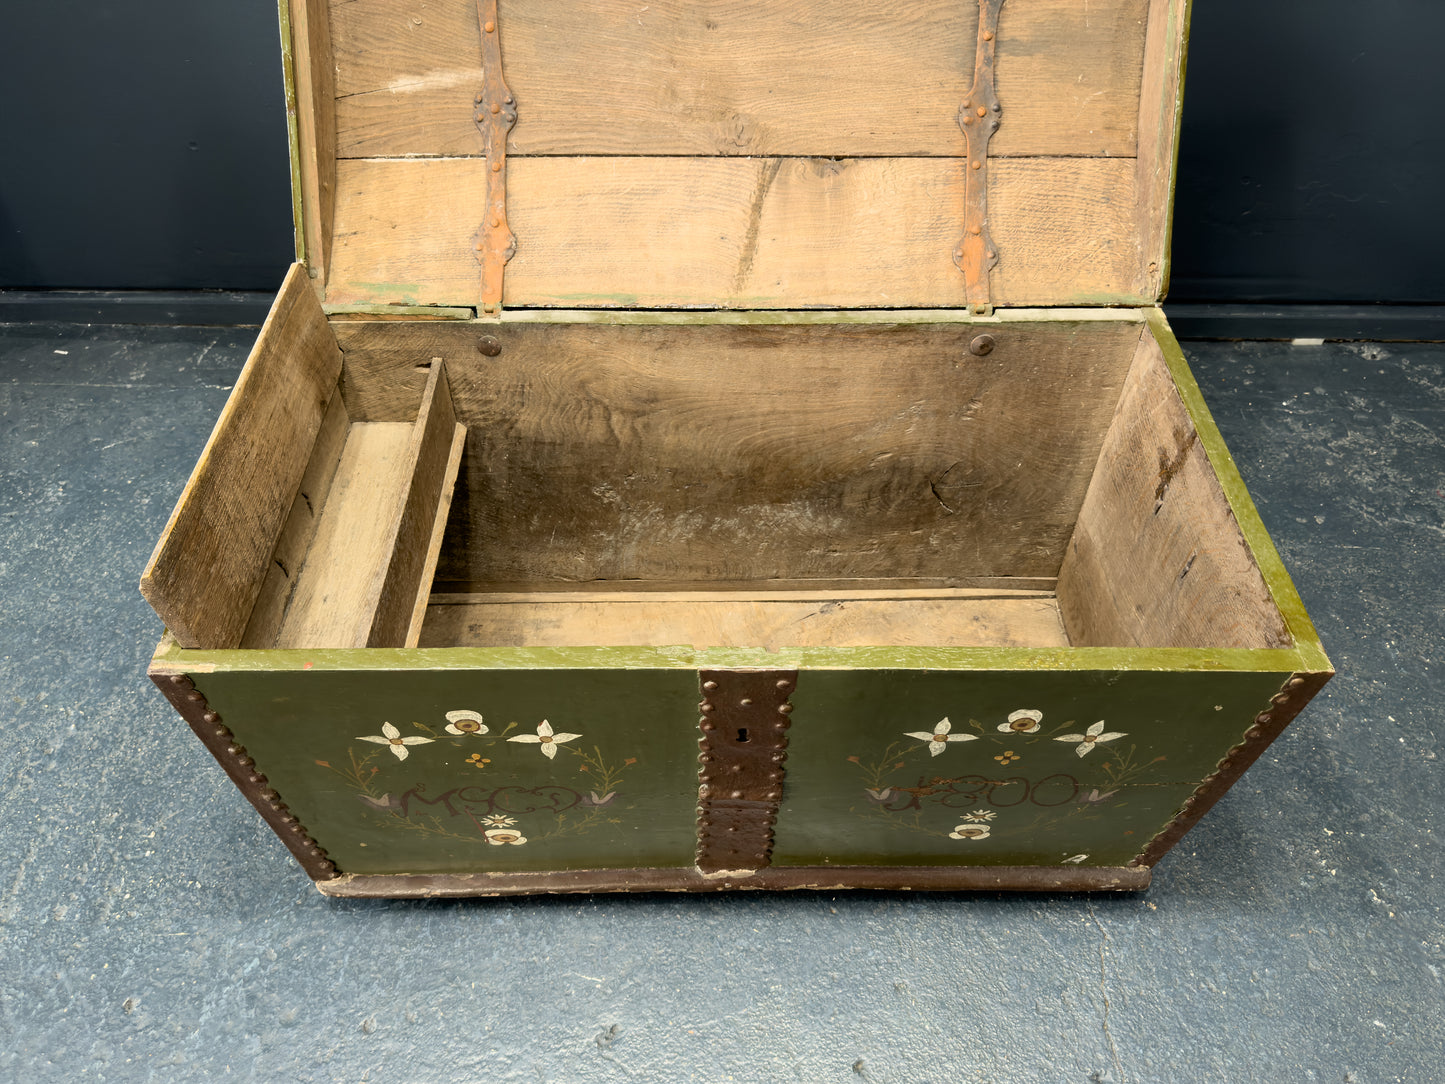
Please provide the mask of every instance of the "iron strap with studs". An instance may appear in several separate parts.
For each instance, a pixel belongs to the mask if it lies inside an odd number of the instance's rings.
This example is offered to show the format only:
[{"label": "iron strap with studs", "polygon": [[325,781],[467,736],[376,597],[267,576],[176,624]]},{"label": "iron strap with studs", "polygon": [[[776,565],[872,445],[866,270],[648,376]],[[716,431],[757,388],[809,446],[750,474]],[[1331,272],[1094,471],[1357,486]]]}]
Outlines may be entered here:
[{"label": "iron strap with studs", "polygon": [[998,252],[989,232],[987,202],[989,141],[1001,124],[1001,106],[994,87],[994,60],[999,14],[1005,0],[980,0],[974,82],[961,105],[957,119],[966,141],[964,236],[954,252],[954,262],[964,276],[968,308],[973,315],[986,316],[993,312],[989,275],[998,262]]},{"label": "iron strap with studs", "polygon": [[703,874],[740,873],[764,868],[771,863],[773,829],[782,795],[788,731],[792,709],[789,699],[796,686],[797,671],[769,670],[706,670],[700,672],[702,705],[696,865]]},{"label": "iron strap with studs", "polygon": [[517,120],[516,101],[504,82],[496,0],[477,0],[481,46],[483,90],[473,97],[473,119],[483,140],[486,183],[486,205],[483,219],[474,239],[474,250],[480,266],[480,309],[487,314],[500,313],[502,298],[503,268],[516,251],[516,240],[509,227],[506,215],[506,144],[508,135]]}]

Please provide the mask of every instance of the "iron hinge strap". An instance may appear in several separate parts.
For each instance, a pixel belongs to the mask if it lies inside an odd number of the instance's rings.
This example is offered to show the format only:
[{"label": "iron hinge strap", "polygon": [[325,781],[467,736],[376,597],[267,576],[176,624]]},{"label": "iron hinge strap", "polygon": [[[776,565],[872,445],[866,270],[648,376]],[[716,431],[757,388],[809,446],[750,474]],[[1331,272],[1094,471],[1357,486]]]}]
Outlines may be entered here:
[{"label": "iron hinge strap", "polygon": [[1005,0],[980,0],[974,83],[960,106],[958,122],[966,140],[964,236],[954,251],[954,262],[964,275],[967,304],[971,313],[977,316],[993,315],[989,274],[998,262],[997,250],[989,232],[987,201],[988,179],[988,144],[1001,122],[1001,106],[994,87],[994,63],[999,13]]},{"label": "iron hinge strap", "polygon": [[497,314],[501,311],[504,266],[516,252],[516,240],[508,225],[506,213],[506,140],[517,119],[516,103],[503,78],[497,0],[477,0],[483,77],[482,91],[474,96],[473,119],[483,139],[486,201],[483,220],[474,237],[474,251],[481,266],[479,311],[483,314]]}]

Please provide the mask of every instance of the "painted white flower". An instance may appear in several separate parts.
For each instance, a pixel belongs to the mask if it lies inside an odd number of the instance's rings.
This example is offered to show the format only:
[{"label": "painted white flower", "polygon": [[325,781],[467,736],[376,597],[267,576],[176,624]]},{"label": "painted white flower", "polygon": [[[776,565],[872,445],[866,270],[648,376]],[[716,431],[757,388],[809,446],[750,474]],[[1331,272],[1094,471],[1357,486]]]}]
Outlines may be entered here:
[{"label": "painted white flower", "polygon": [[521,845],[527,842],[526,838],[517,830],[509,828],[494,828],[485,830],[484,834],[489,844],[499,846],[508,844],[515,845]]},{"label": "painted white flower", "polygon": [[565,733],[555,733],[547,720],[543,720],[538,726],[536,735],[526,735],[516,736],[506,739],[510,742],[533,744],[541,744],[541,753],[549,759],[555,758],[558,744],[580,738],[581,734]]},{"label": "painted white flower", "polygon": [[1041,728],[1042,712],[1031,709],[1023,709],[1011,713],[1008,717],[1008,721],[997,726],[998,731],[1007,733],[1011,732],[1024,734],[1035,733]]},{"label": "painted white flower", "polygon": [[996,811],[980,808],[964,815],[964,820],[972,822],[981,822],[993,820],[996,816]]},{"label": "painted white flower", "polygon": [[505,828],[512,827],[517,822],[512,817],[500,814],[493,814],[483,818],[481,823],[490,827],[499,828]]},{"label": "painted white flower", "polygon": [[1084,734],[1068,734],[1057,737],[1055,741],[1078,743],[1076,752],[1079,757],[1085,756],[1093,749],[1096,744],[1107,742],[1126,736],[1126,732],[1114,732],[1104,733],[1105,722],[1101,720],[1090,726]]},{"label": "painted white flower", "polygon": [[1081,864],[1088,858],[1088,854],[1078,854],[1071,857],[1066,858],[1062,860],[1062,864]]},{"label": "painted white flower", "polygon": [[976,735],[960,734],[951,734],[951,721],[946,716],[937,724],[932,732],[905,732],[907,736],[926,742],[931,756],[938,756],[943,752],[948,742],[961,742],[977,740]]},{"label": "painted white flower", "polygon": [[990,829],[988,825],[968,824],[958,824],[950,834],[950,838],[964,840],[981,840],[989,837]]},{"label": "painted white flower", "polygon": [[394,756],[399,760],[405,760],[409,755],[408,746],[432,743],[435,739],[415,736],[401,737],[399,730],[389,722],[384,722],[382,726],[382,735],[364,736],[358,736],[357,740],[361,740],[376,744],[387,745]]},{"label": "painted white flower", "polygon": [[483,716],[478,713],[467,710],[457,710],[446,713],[447,724],[444,728],[446,732],[456,735],[475,734],[487,734],[489,728],[483,724]]}]

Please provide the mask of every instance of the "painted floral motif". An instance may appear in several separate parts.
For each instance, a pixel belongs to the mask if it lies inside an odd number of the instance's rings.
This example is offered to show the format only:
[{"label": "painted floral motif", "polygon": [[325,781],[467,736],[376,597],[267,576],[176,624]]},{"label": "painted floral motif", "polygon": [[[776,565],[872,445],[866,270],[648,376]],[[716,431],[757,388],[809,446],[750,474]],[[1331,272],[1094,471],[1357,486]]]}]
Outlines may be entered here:
[{"label": "painted floral motif", "polygon": [[945,750],[948,742],[962,742],[978,740],[976,735],[958,734],[950,733],[952,725],[949,719],[946,717],[938,722],[932,732],[906,732],[906,736],[926,742],[931,756],[938,756]]},{"label": "painted floral motif", "polygon": [[1011,750],[1005,750],[1002,754],[994,756],[993,759],[1006,767],[1014,761],[1021,759],[1021,755],[1015,753]]},{"label": "painted floral motif", "polygon": [[521,735],[508,738],[509,742],[533,744],[540,744],[542,754],[549,759],[555,758],[558,744],[574,740],[583,735],[570,733],[554,733],[553,729],[547,720],[543,720],[538,726],[536,735]]},{"label": "painted floral motif", "polygon": [[1042,712],[1031,709],[1022,709],[1009,714],[1007,722],[998,725],[996,729],[1000,732],[1008,733],[1031,734],[1040,730],[1042,722]]},{"label": "painted floral motif", "polygon": [[892,788],[885,787],[883,788],[865,788],[865,792],[875,801],[880,802],[885,802],[889,800],[893,792]]},{"label": "painted floral motif", "polygon": [[972,811],[964,815],[964,820],[971,822],[984,822],[993,820],[996,816],[996,811],[980,808]]},{"label": "painted floral motif", "polygon": [[1084,734],[1066,734],[1055,738],[1056,741],[1078,743],[1076,752],[1079,757],[1085,756],[1098,744],[1111,741],[1126,736],[1126,732],[1114,732],[1104,733],[1105,722],[1101,720],[1090,726]]},{"label": "painted floral motif", "polygon": [[499,846],[508,844],[513,845],[521,845],[527,842],[526,838],[519,831],[509,828],[487,829],[484,833],[486,839],[489,844]]},{"label": "painted floral motif", "polygon": [[1106,801],[1118,792],[1115,790],[1111,790],[1101,794],[1098,788],[1093,788],[1088,794],[1080,792],[1076,800],[1080,804],[1099,804]]},{"label": "painted floral motif", "polygon": [[1081,864],[1088,858],[1088,854],[1079,854],[1063,859],[1061,864]]},{"label": "painted floral motif", "polygon": [[580,804],[585,806],[602,807],[610,804],[616,795],[616,791],[610,791],[604,795],[600,795],[595,791],[591,791],[588,797],[583,798]]},{"label": "painted floral motif", "polygon": [[492,814],[482,818],[481,823],[487,827],[496,828],[508,828],[514,826],[516,822],[515,818],[501,814]]},{"label": "painted floral motif", "polygon": [[400,736],[400,731],[388,721],[382,724],[382,735],[358,736],[357,740],[388,746],[392,754],[399,760],[406,760],[409,755],[408,747],[423,744],[432,743],[436,739],[412,736],[404,738]]},{"label": "painted floral motif", "polygon": [[478,713],[468,710],[448,711],[445,716],[448,722],[444,729],[447,733],[458,735],[475,734],[479,735],[489,733],[489,728],[483,723],[483,716]]},{"label": "painted floral motif", "polygon": [[491,763],[491,759],[482,757],[480,753],[473,753],[466,758],[466,763],[470,764],[478,768],[484,768]]},{"label": "painted floral motif", "polygon": [[965,823],[957,825],[953,831],[949,834],[950,838],[965,840],[981,840],[989,837],[990,829],[988,825],[970,824]]}]

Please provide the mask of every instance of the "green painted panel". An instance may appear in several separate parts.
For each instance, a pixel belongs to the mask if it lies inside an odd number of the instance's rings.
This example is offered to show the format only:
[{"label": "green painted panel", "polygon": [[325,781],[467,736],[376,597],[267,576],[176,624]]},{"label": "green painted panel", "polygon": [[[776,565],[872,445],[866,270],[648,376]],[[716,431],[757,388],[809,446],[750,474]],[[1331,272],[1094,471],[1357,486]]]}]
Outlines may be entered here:
[{"label": "green painted panel", "polygon": [[[680,670],[350,672],[296,671],[195,674],[197,687],[313,836],[344,872],[362,874],[511,871],[691,866],[694,859],[697,786],[696,673]],[[546,720],[551,740],[538,727]],[[453,716],[461,710],[481,718]]]},{"label": "green painted panel", "polygon": [[[1136,856],[1244,734],[1289,673],[1044,672],[939,672],[894,670],[871,672],[816,671],[799,674],[784,793],[775,831],[774,865],[1056,864],[1123,865]],[[943,728],[945,741],[929,740]]]}]

